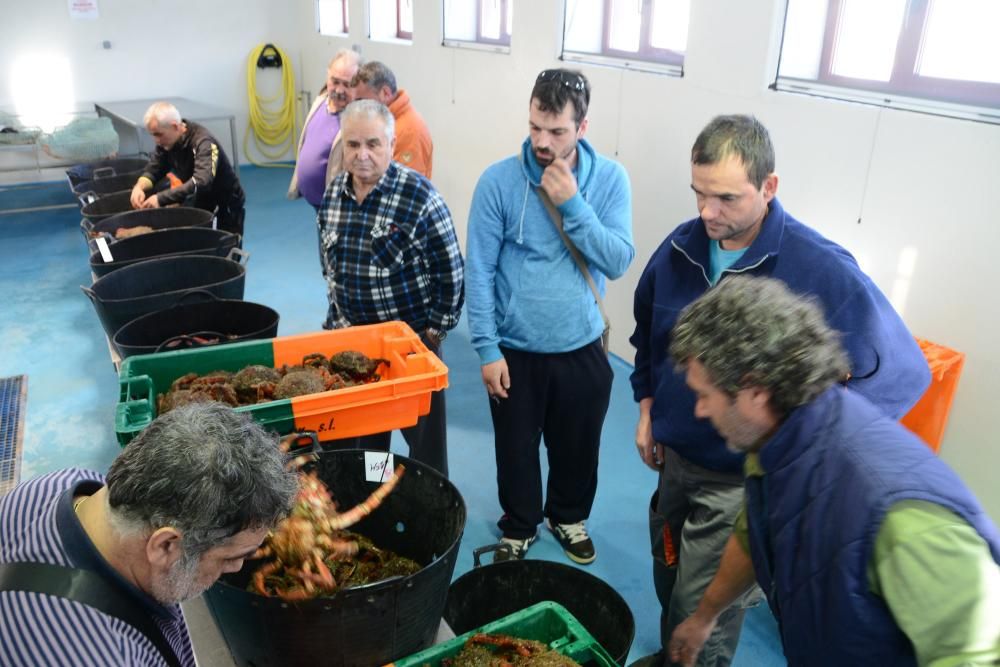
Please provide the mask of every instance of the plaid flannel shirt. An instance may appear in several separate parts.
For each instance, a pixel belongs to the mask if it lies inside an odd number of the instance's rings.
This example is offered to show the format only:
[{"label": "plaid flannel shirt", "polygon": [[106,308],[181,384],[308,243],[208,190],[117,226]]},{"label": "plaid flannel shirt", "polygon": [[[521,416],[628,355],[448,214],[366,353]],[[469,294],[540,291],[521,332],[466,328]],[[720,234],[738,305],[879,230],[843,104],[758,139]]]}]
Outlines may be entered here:
[{"label": "plaid flannel shirt", "polygon": [[344,172],[333,180],[325,193],[318,215],[321,253],[330,302],[328,324],[335,328],[401,319],[419,333],[429,328],[445,331],[457,326],[464,299],[463,280],[464,265],[450,212],[441,196],[424,177],[392,161],[385,173],[360,204],[356,200],[349,172]]}]

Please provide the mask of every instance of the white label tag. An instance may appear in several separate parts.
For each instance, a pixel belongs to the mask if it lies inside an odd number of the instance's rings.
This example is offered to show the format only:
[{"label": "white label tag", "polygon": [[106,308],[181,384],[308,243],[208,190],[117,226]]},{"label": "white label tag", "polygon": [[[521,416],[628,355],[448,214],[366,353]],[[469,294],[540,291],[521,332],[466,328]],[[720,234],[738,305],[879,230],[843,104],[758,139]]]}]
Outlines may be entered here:
[{"label": "white label tag", "polygon": [[365,451],[365,481],[382,483],[389,479],[393,474],[394,466],[392,453],[371,452]]},{"label": "white label tag", "polygon": [[97,246],[102,258],[105,263],[109,263],[114,261],[105,237],[101,236],[96,239]]}]

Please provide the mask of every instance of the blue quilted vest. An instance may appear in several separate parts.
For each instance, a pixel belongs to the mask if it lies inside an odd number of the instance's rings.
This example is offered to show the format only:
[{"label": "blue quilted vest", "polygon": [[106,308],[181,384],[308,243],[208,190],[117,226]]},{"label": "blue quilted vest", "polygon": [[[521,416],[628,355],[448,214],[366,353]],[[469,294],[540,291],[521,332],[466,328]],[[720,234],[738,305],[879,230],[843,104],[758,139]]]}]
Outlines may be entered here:
[{"label": "blue quilted vest", "polygon": [[808,405],[795,409],[759,454],[765,477],[747,479],[747,508],[752,558],[757,578],[779,623],[785,653],[790,665],[916,665],[912,644],[894,621],[883,600],[869,591],[867,569],[877,534],[887,509],[899,500],[913,499],[930,501],[950,509],[970,523],[989,544],[994,560],[1000,563],[1000,533],[959,478],[917,438],[855,393],[835,386]]}]

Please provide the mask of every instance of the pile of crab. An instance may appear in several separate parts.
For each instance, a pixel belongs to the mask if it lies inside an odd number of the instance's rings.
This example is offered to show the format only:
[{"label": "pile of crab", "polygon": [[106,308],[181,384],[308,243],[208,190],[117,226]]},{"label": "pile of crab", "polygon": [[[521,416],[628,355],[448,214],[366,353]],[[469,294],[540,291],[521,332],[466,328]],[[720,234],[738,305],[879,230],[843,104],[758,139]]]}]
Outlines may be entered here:
[{"label": "pile of crab", "polygon": [[235,407],[356,386],[380,380],[379,366],[389,366],[389,361],[381,358],[372,359],[358,351],[343,351],[327,357],[321,353],[314,353],[304,356],[300,365],[283,365],[280,369],[261,365],[250,365],[235,372],[219,370],[200,376],[194,373],[185,374],[174,381],[168,391],[158,396],[158,413],[162,414],[180,406],[195,402],[218,401]]},{"label": "pile of crab", "polygon": [[347,511],[339,513],[329,490],[315,471],[300,472],[298,493],[291,514],[269,533],[262,546],[252,557],[266,559],[252,575],[248,590],[261,595],[279,597],[286,600],[299,600],[331,595],[340,589],[371,583],[395,576],[405,576],[417,572],[421,566],[414,561],[377,547],[365,537],[345,530],[375,510],[396,486],[404,471],[404,466],[398,464],[392,476],[378,487],[366,500]]},{"label": "pile of crab", "polygon": [[579,667],[579,663],[553,650],[546,643],[499,634],[488,634],[478,633],[471,636],[465,643],[461,651],[453,657],[442,660],[441,667],[518,667],[522,666],[543,667]]}]

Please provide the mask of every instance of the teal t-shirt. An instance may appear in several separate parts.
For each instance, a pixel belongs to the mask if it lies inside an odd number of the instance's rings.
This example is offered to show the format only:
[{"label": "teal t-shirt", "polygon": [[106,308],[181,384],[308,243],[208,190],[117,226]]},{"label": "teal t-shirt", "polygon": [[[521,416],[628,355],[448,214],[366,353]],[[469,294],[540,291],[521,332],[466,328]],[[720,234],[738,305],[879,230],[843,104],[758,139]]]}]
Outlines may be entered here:
[{"label": "teal t-shirt", "polygon": [[709,266],[710,275],[709,279],[712,286],[716,285],[723,271],[729,268],[741,258],[749,247],[733,250],[727,250],[722,248],[719,240],[712,240],[710,243]]}]

